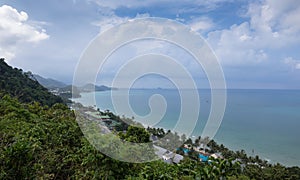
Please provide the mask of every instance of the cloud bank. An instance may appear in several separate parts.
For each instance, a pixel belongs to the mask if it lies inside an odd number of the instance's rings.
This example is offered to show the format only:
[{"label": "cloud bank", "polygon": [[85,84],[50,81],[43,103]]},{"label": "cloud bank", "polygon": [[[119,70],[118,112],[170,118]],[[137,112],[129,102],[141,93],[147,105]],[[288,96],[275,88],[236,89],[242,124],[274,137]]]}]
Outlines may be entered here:
[{"label": "cloud bank", "polygon": [[44,29],[37,26],[30,22],[28,18],[29,18],[27,13],[23,11],[19,12],[14,8],[10,6],[6,5],[2,5],[0,8],[0,55],[8,60],[14,58],[19,46],[26,44],[34,44],[49,38],[49,36]]}]

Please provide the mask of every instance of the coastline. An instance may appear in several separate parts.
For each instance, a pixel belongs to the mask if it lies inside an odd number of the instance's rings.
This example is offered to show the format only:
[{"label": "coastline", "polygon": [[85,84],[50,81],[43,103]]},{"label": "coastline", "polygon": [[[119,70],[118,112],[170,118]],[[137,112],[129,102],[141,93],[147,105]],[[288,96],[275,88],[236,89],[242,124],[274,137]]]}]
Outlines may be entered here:
[{"label": "coastline", "polygon": [[[278,101],[284,101],[287,105],[280,105],[284,106],[278,110],[276,102],[270,106],[262,100],[260,105],[257,108],[254,106],[257,101],[268,96],[274,99],[272,94],[267,90],[255,90],[255,91],[247,90],[235,90],[233,91],[229,91],[229,96],[233,94],[239,98],[238,100],[234,99],[233,100],[229,99],[229,106],[225,114],[224,119],[218,132],[214,138],[218,144],[222,144],[233,150],[240,150],[244,149],[249,155],[259,155],[263,159],[268,160],[271,164],[280,163],[286,166],[300,166],[300,161],[296,159],[300,149],[297,140],[297,134],[293,135],[293,138],[290,138],[290,132],[284,129],[281,124],[286,121],[274,121],[273,116],[279,113],[284,114],[278,116],[286,117],[293,116],[293,113],[298,116],[298,113],[294,112],[296,102],[289,102],[290,92],[296,93],[300,94],[299,91],[271,91],[281,95],[277,97]],[[114,112],[111,108],[112,105],[109,99],[110,92],[102,92],[100,93],[96,93],[97,98],[100,98],[101,104],[96,104],[101,109],[109,109]],[[83,94],[82,98],[71,99],[80,102],[87,106],[90,98],[88,94]],[[259,121],[255,115],[260,113],[267,113],[270,117],[263,122]],[[165,130],[172,129],[172,128],[165,126],[159,127]],[[291,132],[298,133],[293,131],[298,126],[295,124],[292,128]],[[243,108],[243,106],[249,107],[246,112]],[[250,91],[251,95],[249,99],[247,96],[249,91]],[[199,135],[193,132],[193,134],[196,138]],[[149,127],[146,124],[142,124],[145,128]],[[239,114],[233,115],[237,110]],[[276,108],[274,113],[271,108]],[[200,126],[195,128],[201,130]],[[290,116],[284,116],[285,113]],[[240,118],[244,116],[247,119]],[[295,122],[291,121],[291,123],[297,123],[295,120]],[[249,118],[255,121],[248,120]],[[139,89],[139,96],[141,93]],[[236,116],[240,114],[243,116]],[[254,98],[251,97],[255,94]],[[165,123],[164,125],[169,125]],[[254,154],[252,152],[254,149]]]}]

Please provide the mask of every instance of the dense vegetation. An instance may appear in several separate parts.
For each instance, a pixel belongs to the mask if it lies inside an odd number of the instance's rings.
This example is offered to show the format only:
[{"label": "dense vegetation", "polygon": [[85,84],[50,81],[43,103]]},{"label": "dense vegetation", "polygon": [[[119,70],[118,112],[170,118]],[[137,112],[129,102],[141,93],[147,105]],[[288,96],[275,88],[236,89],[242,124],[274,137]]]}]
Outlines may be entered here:
[{"label": "dense vegetation", "polygon": [[48,91],[45,87],[41,86],[38,82],[33,79],[33,75],[29,72],[24,72],[20,69],[10,67],[10,66],[5,63],[3,58],[0,58],[0,92],[2,92],[11,95],[12,97],[16,97],[19,101],[27,103],[31,102],[36,101],[42,104],[42,105],[46,105],[51,106],[56,103],[61,103],[64,101],[59,97],[55,96],[49,92]]},{"label": "dense vegetation", "polygon": [[[65,104],[46,102],[54,96],[42,96],[45,90],[37,85],[33,86],[34,82],[27,77],[22,72],[18,73],[2,62],[0,71],[2,76],[1,83],[0,104],[0,179],[218,179],[222,178],[231,179],[299,179],[300,172],[299,167],[287,168],[278,164],[275,165],[245,162],[257,162],[256,158],[250,158],[242,152],[232,152],[222,145],[220,146],[213,141],[208,144],[212,151],[222,152],[226,159],[218,159],[214,160],[210,163],[203,163],[187,157],[178,164],[169,164],[160,160],[147,163],[127,163],[115,160],[103,154],[95,149],[85,138],[75,119],[74,111],[71,111]],[[149,141],[150,132],[143,129],[129,126],[128,131],[120,136],[124,140],[135,142],[145,142]],[[36,95],[26,94],[16,86],[16,93],[12,92],[14,85],[13,79],[17,82],[22,81],[23,89],[37,86]],[[232,160],[237,158],[241,159],[240,163],[234,163]],[[162,131],[151,130],[155,133],[162,135]],[[21,78],[17,81],[12,77]],[[9,86],[11,89],[4,89]],[[9,73],[15,73],[13,76]],[[245,164],[241,167],[239,164]]]}]

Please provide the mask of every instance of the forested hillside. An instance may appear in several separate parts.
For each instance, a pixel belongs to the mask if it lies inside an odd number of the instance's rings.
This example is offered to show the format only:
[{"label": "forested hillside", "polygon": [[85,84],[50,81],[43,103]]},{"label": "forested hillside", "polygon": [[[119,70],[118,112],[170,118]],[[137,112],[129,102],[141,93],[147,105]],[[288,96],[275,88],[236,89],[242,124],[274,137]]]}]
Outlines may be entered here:
[{"label": "forested hillside", "polygon": [[20,69],[10,67],[4,60],[3,58],[0,58],[0,92],[11,95],[11,96],[16,98],[21,102],[27,103],[36,101],[37,102],[41,103],[42,105],[46,105],[51,106],[56,103],[62,103],[63,101],[61,98],[50,93],[46,88],[42,86],[36,81],[32,78],[32,74],[27,72],[24,72]]}]

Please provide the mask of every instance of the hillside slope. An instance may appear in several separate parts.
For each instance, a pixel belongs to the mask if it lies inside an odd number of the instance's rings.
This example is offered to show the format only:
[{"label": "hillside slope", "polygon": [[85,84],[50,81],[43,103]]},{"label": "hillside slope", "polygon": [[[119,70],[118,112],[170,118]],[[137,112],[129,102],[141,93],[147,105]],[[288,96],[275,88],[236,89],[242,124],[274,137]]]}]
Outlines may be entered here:
[{"label": "hillside slope", "polygon": [[36,80],[43,86],[49,89],[58,88],[62,88],[68,86],[64,83],[50,78],[45,78],[39,75],[35,74],[33,75]]},{"label": "hillside slope", "polygon": [[63,103],[63,100],[59,97],[52,94],[44,87],[34,80],[31,73],[23,72],[21,69],[13,68],[6,63],[2,57],[0,60],[0,92],[11,95],[11,96],[15,97],[21,102],[27,103],[36,101],[44,105],[52,106],[56,103]]}]

